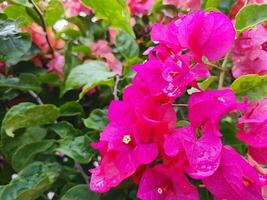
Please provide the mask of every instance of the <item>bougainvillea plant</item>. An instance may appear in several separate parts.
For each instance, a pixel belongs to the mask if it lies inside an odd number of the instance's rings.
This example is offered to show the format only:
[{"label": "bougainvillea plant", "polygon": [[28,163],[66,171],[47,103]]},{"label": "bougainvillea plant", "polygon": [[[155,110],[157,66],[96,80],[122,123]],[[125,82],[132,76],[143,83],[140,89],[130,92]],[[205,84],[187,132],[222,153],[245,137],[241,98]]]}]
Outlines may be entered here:
[{"label": "bougainvillea plant", "polygon": [[0,5],[0,146],[0,200],[178,200],[263,200],[267,198],[267,0],[108,0],[1,0]]}]

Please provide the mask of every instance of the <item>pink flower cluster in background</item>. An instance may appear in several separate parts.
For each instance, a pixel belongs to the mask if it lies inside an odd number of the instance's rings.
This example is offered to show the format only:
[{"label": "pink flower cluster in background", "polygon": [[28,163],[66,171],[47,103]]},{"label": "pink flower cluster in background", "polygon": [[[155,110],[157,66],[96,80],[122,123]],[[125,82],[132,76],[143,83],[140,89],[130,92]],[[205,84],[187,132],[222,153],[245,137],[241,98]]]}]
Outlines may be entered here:
[{"label": "pink flower cluster in background", "polygon": [[91,13],[91,10],[83,5],[80,1],[81,0],[62,0],[63,3],[65,8],[65,13],[66,17],[71,18],[69,17],[74,17],[80,15],[87,15]]},{"label": "pink flower cluster in background", "polygon": [[232,69],[233,77],[237,78],[243,75],[250,74],[256,74],[263,75],[267,74],[267,27],[263,24],[261,24],[256,27],[250,30],[243,32],[241,36],[236,40],[234,47],[232,51],[232,58],[234,63],[234,67]]},{"label": "pink flower cluster in background", "polygon": [[[197,186],[192,184],[189,179],[200,180],[209,191],[218,199],[237,200],[258,200],[263,199],[261,190],[263,184],[261,175],[241,156],[231,147],[223,144],[219,124],[221,119],[226,115],[232,112],[238,111],[243,113],[238,126],[239,130],[238,137],[249,145],[251,155],[260,162],[266,163],[264,158],[260,157],[257,151],[267,152],[266,139],[266,100],[255,102],[251,104],[238,102],[233,92],[229,89],[203,91],[198,87],[197,78],[207,78],[210,74],[207,66],[202,62],[203,58],[213,61],[221,59],[230,49],[234,41],[235,33],[232,23],[226,16],[221,13],[212,11],[207,13],[201,11],[197,11],[173,21],[169,25],[157,24],[152,27],[151,39],[158,44],[146,51],[148,58],[145,62],[134,66],[136,74],[131,85],[124,90],[122,100],[114,100],[111,104],[108,111],[109,123],[101,134],[99,142],[93,144],[94,148],[100,151],[101,158],[100,165],[90,171],[92,174],[90,182],[91,190],[99,193],[106,192],[117,186],[124,180],[130,177],[139,185],[137,196],[143,200],[167,200],[171,199],[198,200]],[[200,90],[189,97],[188,106],[188,116],[190,124],[181,128],[176,128],[177,118],[173,103],[186,92],[188,85]],[[253,137],[255,142],[249,138]]]}]

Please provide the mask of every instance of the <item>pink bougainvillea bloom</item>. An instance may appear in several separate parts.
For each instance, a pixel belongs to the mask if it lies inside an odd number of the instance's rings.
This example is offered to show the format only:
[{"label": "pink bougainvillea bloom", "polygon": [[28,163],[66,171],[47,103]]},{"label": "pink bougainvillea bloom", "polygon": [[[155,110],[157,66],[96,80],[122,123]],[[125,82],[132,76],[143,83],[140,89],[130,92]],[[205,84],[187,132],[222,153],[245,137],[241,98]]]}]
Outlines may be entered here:
[{"label": "pink bougainvillea bloom", "polygon": [[114,151],[112,151],[105,154],[101,161],[100,166],[90,170],[91,174],[90,185],[90,189],[95,192],[101,193],[109,191],[112,187],[118,186],[120,182],[132,175],[135,172],[130,170],[124,171],[123,171],[117,167],[116,161],[118,161],[117,157],[118,153]]},{"label": "pink bougainvillea bloom", "polygon": [[184,10],[196,10],[200,8],[201,0],[163,0],[163,4],[170,5],[174,5],[175,7],[182,8]]},{"label": "pink bougainvillea bloom", "polygon": [[238,128],[239,128],[238,137],[241,140],[247,144],[253,147],[267,147],[267,98],[261,100],[255,101],[249,105],[246,106],[246,109],[243,116],[239,121]]},{"label": "pink bougainvillea bloom", "polygon": [[255,148],[251,146],[248,147],[248,152],[251,157],[253,157],[254,160],[261,164],[267,164],[267,146],[265,147],[261,147]]},{"label": "pink bougainvillea bloom", "polygon": [[[101,134],[100,137],[100,143],[98,147],[104,160],[100,162],[100,166],[92,170],[93,175],[91,179],[91,190],[98,192],[104,192],[117,185],[124,179],[134,174],[138,167],[144,164],[148,164],[154,160],[158,155],[158,143],[164,136],[164,134],[168,134],[171,130],[167,130],[175,127],[176,119],[176,115],[171,105],[165,104],[164,106],[157,103],[152,99],[145,99],[134,107],[128,102],[132,102],[127,100],[124,101],[113,101],[109,108],[108,114],[110,122]],[[114,182],[109,177],[117,176],[119,178]],[[109,156],[112,155],[112,163],[106,156]],[[110,167],[106,167],[106,165],[112,165],[113,170],[110,170]],[[110,161],[106,161],[107,158]],[[100,185],[100,180],[102,181]]]},{"label": "pink bougainvillea bloom", "polygon": [[[28,27],[24,27],[23,26],[22,31],[27,32],[31,35],[32,41],[32,42],[39,47],[43,54],[52,53],[45,36],[47,34],[44,32],[42,27],[35,23],[30,23],[29,29]],[[55,49],[62,49],[64,46],[64,41],[56,38],[54,33],[51,27],[48,27],[47,30],[48,37],[52,47]]]},{"label": "pink bougainvillea bloom", "polygon": [[107,41],[103,40],[98,40],[97,42],[93,43],[91,47],[92,53],[94,56],[98,56],[104,59],[107,63],[110,69],[111,70],[116,73],[119,74],[123,73],[122,72],[122,68],[123,66],[122,64],[115,56],[112,52],[112,50],[109,46]]},{"label": "pink bougainvillea bloom", "polygon": [[232,23],[228,17],[221,13],[213,11],[206,13],[200,10],[190,14],[182,19],[181,19],[176,22],[178,27],[178,37],[180,44],[183,48],[188,49],[192,52],[195,57],[197,61],[201,62],[202,57],[206,57],[210,61],[214,61],[219,59],[223,57],[229,50],[234,41],[235,37],[235,30]]},{"label": "pink bougainvillea bloom", "polygon": [[224,147],[222,150],[222,156],[220,165],[216,172],[212,175],[202,180],[207,189],[214,195],[216,199],[221,199],[234,200],[238,199],[243,200],[263,200],[261,192],[261,184],[259,180],[259,177],[255,169],[244,159],[236,152],[232,148],[228,147]]},{"label": "pink bougainvillea bloom", "polygon": [[237,0],[235,4],[233,6],[230,11],[229,16],[232,19],[234,19],[237,14],[241,8],[247,5],[248,4],[258,4],[267,3],[267,0]]},{"label": "pink bougainvillea bloom", "polygon": [[68,18],[73,17],[80,15],[87,15],[91,13],[91,10],[83,5],[80,1],[81,0],[62,0],[63,3],[65,8],[65,14]]},{"label": "pink bougainvillea bloom", "polygon": [[65,58],[64,56],[57,52],[56,53],[55,51],[54,56],[49,62],[47,65],[49,70],[50,71],[56,74],[63,80],[64,78],[64,73],[63,69],[64,71]]},{"label": "pink bougainvillea bloom", "polygon": [[219,165],[221,156],[221,152],[222,146],[221,139],[214,134],[212,130],[206,129],[199,130],[203,135],[198,139],[196,134],[197,130],[190,126],[188,126],[178,129],[165,140],[164,147],[165,152],[168,156],[175,157],[179,152],[184,151],[187,157],[188,163],[189,161],[189,166],[186,171],[192,178],[197,179],[201,179],[209,176],[213,174],[217,169]]},{"label": "pink bougainvillea bloom", "polygon": [[138,15],[142,15],[146,14],[151,10],[153,5],[154,5],[155,1],[156,0],[127,0],[129,9],[130,9],[130,11],[133,16]]},{"label": "pink bougainvillea bloom", "polygon": [[179,167],[175,167],[169,168],[163,165],[157,165],[153,168],[148,168],[144,173],[141,179],[137,194],[138,197],[142,200],[172,200],[176,199],[189,200],[198,200],[198,193],[195,187],[191,185]]},{"label": "pink bougainvillea bloom", "polygon": [[205,65],[199,64],[194,65],[190,66],[190,58],[187,56],[181,56],[179,61],[175,62],[175,60],[171,58],[167,59],[163,64],[159,59],[153,56],[150,56],[150,59],[143,64],[135,65],[133,68],[137,73],[134,79],[133,83],[143,87],[147,88],[152,96],[159,96],[164,95],[171,99],[177,98],[183,94],[186,90],[188,85],[195,86],[198,84],[195,84],[197,78],[205,78],[209,76],[209,72],[207,67]]},{"label": "pink bougainvillea bloom", "polygon": [[267,28],[263,24],[259,24],[256,28],[243,32],[241,36],[236,40],[232,53],[232,58],[234,63],[234,67],[232,69],[233,77],[237,78],[243,75],[250,74],[257,74],[262,75],[267,74]]},{"label": "pink bougainvillea bloom", "polygon": [[[239,109],[243,109],[244,104],[238,102],[235,95],[231,89],[224,89],[222,90],[209,90],[207,91],[194,93],[190,96],[188,104],[189,106],[189,119],[193,127],[198,128],[205,125],[211,126],[215,130],[219,130],[219,123],[221,118],[228,113]],[[210,107],[207,110],[207,104]]]}]

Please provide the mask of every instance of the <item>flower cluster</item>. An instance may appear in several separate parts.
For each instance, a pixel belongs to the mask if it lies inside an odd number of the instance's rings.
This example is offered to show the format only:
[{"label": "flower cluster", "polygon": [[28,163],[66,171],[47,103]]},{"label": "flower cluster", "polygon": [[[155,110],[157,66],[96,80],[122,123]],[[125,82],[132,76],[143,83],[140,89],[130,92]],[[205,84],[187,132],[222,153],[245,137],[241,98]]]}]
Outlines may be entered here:
[{"label": "flower cluster", "polygon": [[[124,180],[130,177],[139,185],[137,194],[140,199],[147,200],[174,199],[193,200],[198,199],[198,193],[197,186],[192,184],[192,180],[200,180],[209,191],[218,199],[233,200],[237,199],[248,200],[258,200],[263,199],[261,191],[263,183],[262,178],[250,164],[232,148],[223,144],[219,124],[224,115],[237,111],[244,113],[238,125],[239,130],[238,137],[249,145],[251,155],[261,162],[266,164],[266,157],[260,157],[259,151],[267,152],[266,127],[266,100],[254,102],[249,106],[247,102],[239,103],[231,89],[211,90],[202,91],[197,84],[197,78],[207,78],[210,74],[208,68],[202,60],[216,61],[222,58],[230,49],[234,41],[235,33],[232,23],[226,16],[221,13],[212,11],[207,13],[200,11],[196,11],[186,16],[181,16],[167,25],[161,24],[155,24],[152,29],[151,38],[158,45],[147,50],[148,58],[143,64],[134,65],[133,69],[136,73],[131,85],[124,90],[122,100],[114,100],[111,104],[108,111],[109,123],[100,136],[100,141],[93,144],[94,148],[100,151],[101,158],[100,165],[90,171],[92,175],[90,182],[90,190],[101,193],[109,191],[112,187],[116,187]],[[173,105],[175,101],[185,93],[188,86],[194,87],[199,91],[190,95],[188,103],[188,117],[190,124],[180,128],[176,128],[177,116]]]}]

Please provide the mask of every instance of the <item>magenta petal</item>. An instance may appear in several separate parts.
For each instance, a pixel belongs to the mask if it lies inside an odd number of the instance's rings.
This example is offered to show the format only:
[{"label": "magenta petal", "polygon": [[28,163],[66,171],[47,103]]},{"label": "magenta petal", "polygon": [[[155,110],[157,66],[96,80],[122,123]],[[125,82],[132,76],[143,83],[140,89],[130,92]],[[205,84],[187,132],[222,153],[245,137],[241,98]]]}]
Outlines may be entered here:
[{"label": "magenta petal", "polygon": [[250,200],[263,200],[261,193],[261,188],[256,170],[251,166],[236,152],[232,148],[224,147],[222,151],[222,157],[220,166],[216,172],[213,175],[202,180],[205,185],[210,192],[218,199],[237,200],[235,199]]},{"label": "magenta petal", "polygon": [[177,155],[181,149],[182,148],[181,145],[181,141],[179,137],[176,133],[174,133],[170,135],[165,139],[164,146],[164,151],[168,156],[173,157]]},{"label": "magenta petal", "polygon": [[[215,172],[219,166],[220,162],[222,145],[221,140],[220,138],[209,133],[204,133],[204,134],[200,139],[190,140],[185,140],[183,144],[184,144],[184,148],[188,159],[190,164],[190,167],[187,172],[193,178],[197,179],[201,179],[209,176],[215,173]],[[194,129],[191,129],[191,131],[187,133],[190,134],[194,135],[195,133]]]},{"label": "magenta petal", "polygon": [[101,165],[96,168],[89,171],[92,173],[90,181],[90,189],[95,192],[101,193],[109,191],[112,187],[116,187],[118,185],[125,179],[132,175],[132,172],[123,172],[117,168],[117,166],[114,161],[116,158],[117,154],[114,152],[108,152],[103,158],[100,164]]},{"label": "magenta petal", "polygon": [[136,159],[140,164],[148,164],[154,160],[158,155],[158,149],[157,144],[141,144],[137,145],[133,152]]},{"label": "magenta petal", "polygon": [[190,49],[193,53],[199,62],[203,56],[207,57],[210,61],[214,61],[219,59],[223,57],[230,48],[234,41],[235,35],[235,30],[231,21],[228,17],[221,13],[212,11],[208,13],[204,13],[203,11],[197,11],[190,14],[180,21],[179,26],[178,24],[179,30],[178,38],[182,47]]},{"label": "magenta petal", "polygon": [[267,164],[267,146],[262,148],[257,148],[249,147],[248,150],[250,151],[248,151],[251,156],[252,156],[254,160],[261,164]]}]

